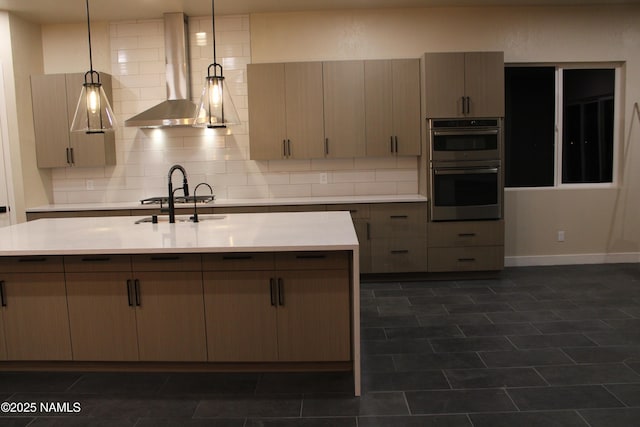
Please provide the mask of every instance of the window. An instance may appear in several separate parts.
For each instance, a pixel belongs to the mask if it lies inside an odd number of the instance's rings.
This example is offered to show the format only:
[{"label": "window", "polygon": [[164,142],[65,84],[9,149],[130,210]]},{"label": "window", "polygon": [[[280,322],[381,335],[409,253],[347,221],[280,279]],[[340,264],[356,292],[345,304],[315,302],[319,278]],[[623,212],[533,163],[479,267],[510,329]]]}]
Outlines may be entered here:
[{"label": "window", "polygon": [[505,69],[505,186],[510,187],[544,187],[606,183],[612,183],[614,179],[616,67],[587,68],[553,67],[549,66],[529,67],[512,66]]}]

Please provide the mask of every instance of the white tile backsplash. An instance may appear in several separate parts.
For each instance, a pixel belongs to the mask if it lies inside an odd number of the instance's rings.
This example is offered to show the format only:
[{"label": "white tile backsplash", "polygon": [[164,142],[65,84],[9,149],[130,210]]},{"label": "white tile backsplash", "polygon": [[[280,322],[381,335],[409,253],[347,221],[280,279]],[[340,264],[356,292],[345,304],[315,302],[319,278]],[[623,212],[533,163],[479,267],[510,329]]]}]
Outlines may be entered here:
[{"label": "white tile backsplash", "polygon": [[[232,130],[233,135],[217,135],[211,131],[191,128],[176,128],[156,130],[123,127],[124,121],[134,115],[165,100],[166,90],[164,55],[164,26],[161,19],[113,22],[110,26],[110,37],[113,83],[113,108],[121,125],[116,134],[117,165],[101,168],[70,168],[54,169],[52,174],[54,203],[113,202],[134,202],[143,198],[165,194],[168,168],[176,162],[186,167],[192,189],[200,182],[206,182],[213,186],[218,199],[406,194],[415,194],[418,190],[416,157],[249,161],[248,109],[246,67],[251,61],[250,19],[248,15],[216,17],[216,52],[242,123]],[[211,17],[190,17],[189,24],[192,101],[198,102],[209,64],[213,62]],[[320,183],[324,173],[328,183]],[[92,190],[88,190],[87,180],[91,180]],[[203,37],[195,37],[200,32],[205,33]]]}]

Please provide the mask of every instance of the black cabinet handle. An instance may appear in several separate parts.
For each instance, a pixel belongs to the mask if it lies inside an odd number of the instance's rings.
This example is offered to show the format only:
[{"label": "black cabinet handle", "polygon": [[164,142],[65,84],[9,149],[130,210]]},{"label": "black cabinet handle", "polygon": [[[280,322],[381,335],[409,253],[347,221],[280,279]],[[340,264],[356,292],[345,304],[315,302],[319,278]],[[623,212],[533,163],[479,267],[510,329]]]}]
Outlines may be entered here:
[{"label": "black cabinet handle", "polygon": [[282,278],[278,278],[278,303],[280,306],[284,306],[284,285],[283,280]]},{"label": "black cabinet handle", "polygon": [[152,261],[172,261],[179,260],[180,258],[180,256],[151,256],[150,259]]},{"label": "black cabinet handle", "polygon": [[325,138],[325,155],[328,155],[329,153],[329,139],[327,138]]},{"label": "black cabinet handle", "polygon": [[366,224],[366,236],[367,240],[371,240],[371,225],[368,221]]},{"label": "black cabinet handle", "polygon": [[459,233],[458,236],[461,237],[475,237],[476,235],[476,233]]},{"label": "black cabinet handle", "polygon": [[290,157],[292,156],[291,143],[290,139],[287,139],[287,145],[288,157]]},{"label": "black cabinet handle", "polygon": [[394,151],[397,155],[398,151],[398,138],[396,135],[394,138],[395,145],[394,147]]},{"label": "black cabinet handle", "polygon": [[0,281],[0,306],[5,307],[7,306],[6,302],[5,297],[4,287],[5,283],[4,281]]},{"label": "black cabinet handle", "polygon": [[70,155],[71,160],[70,164],[75,164],[74,148],[70,148],[70,152],[71,156]]},{"label": "black cabinet handle", "polygon": [[474,262],[477,260],[474,258],[458,258],[458,261],[461,262]]},{"label": "black cabinet handle", "polygon": [[28,263],[45,262],[47,259],[43,257],[29,257],[27,258],[20,258],[18,261],[18,262],[23,263]]},{"label": "black cabinet handle", "polygon": [[68,148],[66,148],[66,162],[69,164],[71,164],[70,149]]},{"label": "black cabinet handle", "polygon": [[296,255],[296,259],[325,259],[326,257],[326,255],[318,254],[310,254],[308,255]]},{"label": "black cabinet handle", "polygon": [[253,256],[251,255],[226,255],[221,258],[224,260],[230,260],[228,261],[235,260],[249,260],[253,259]]},{"label": "black cabinet handle", "polygon": [[274,278],[270,278],[270,300],[271,306],[276,306],[276,297],[275,280]]},{"label": "black cabinet handle", "polygon": [[391,214],[390,219],[407,219],[408,217],[408,215],[392,215]]},{"label": "black cabinet handle", "polygon": [[135,279],[134,281],[135,301],[135,305],[137,306],[141,306],[140,287],[140,283],[139,279]]},{"label": "black cabinet handle", "polygon": [[283,139],[282,143],[283,147],[283,157],[286,158],[287,156],[286,139]]},{"label": "black cabinet handle", "polygon": [[391,250],[390,253],[393,254],[405,254],[409,253],[409,250]]},{"label": "black cabinet handle", "polygon": [[390,152],[393,153],[394,151],[394,147],[393,136],[390,136]]},{"label": "black cabinet handle", "polygon": [[461,103],[462,109],[461,107],[462,115],[464,115],[466,114],[465,101],[465,97],[463,96],[462,95],[461,100],[462,105]]},{"label": "black cabinet handle", "polygon": [[128,306],[132,307],[133,306],[132,295],[131,297],[132,287],[132,282],[129,278],[126,282],[127,290]]},{"label": "black cabinet handle", "polygon": [[111,260],[111,258],[109,257],[85,257],[80,260],[83,262],[107,262]]}]

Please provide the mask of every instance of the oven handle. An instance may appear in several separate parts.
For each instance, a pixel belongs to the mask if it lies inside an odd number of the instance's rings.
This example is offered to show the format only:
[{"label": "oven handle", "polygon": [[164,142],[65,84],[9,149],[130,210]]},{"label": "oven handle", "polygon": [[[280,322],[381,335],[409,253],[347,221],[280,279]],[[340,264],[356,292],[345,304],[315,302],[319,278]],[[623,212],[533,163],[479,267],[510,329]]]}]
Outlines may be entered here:
[{"label": "oven handle", "polygon": [[449,175],[472,174],[498,174],[498,167],[478,167],[476,168],[445,168],[433,169],[434,175]]},{"label": "oven handle", "polygon": [[489,129],[487,130],[462,130],[464,131],[459,130],[439,131],[432,131],[433,136],[446,136],[463,135],[461,136],[470,135],[497,135],[500,131],[497,129]]}]

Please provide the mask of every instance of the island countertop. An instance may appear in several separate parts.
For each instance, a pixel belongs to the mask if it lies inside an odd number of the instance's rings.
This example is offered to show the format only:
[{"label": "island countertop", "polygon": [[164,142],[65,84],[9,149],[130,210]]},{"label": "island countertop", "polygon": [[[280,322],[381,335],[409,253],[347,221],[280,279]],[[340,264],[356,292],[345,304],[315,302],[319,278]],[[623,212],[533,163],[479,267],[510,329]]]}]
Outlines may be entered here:
[{"label": "island countertop", "polygon": [[107,217],[42,219],[0,228],[0,256],[103,254],[172,253],[239,252],[338,250],[357,250],[358,242],[349,212],[307,212],[228,214],[223,215],[213,214],[201,215],[198,223],[188,221],[188,216],[178,216],[178,222],[170,225],[163,216],[158,224],[135,222],[145,217],[126,216],[120,217]]}]

